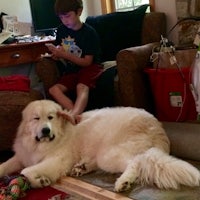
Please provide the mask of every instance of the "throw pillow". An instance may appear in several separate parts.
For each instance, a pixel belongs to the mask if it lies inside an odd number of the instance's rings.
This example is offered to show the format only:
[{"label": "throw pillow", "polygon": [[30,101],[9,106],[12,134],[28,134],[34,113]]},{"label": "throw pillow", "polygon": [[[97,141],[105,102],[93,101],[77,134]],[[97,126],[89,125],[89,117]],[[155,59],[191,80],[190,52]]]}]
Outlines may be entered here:
[{"label": "throw pillow", "polygon": [[102,56],[102,61],[115,60],[116,54],[117,54],[119,50],[130,47],[135,46],[137,46],[141,44],[141,37],[143,20],[146,10],[147,9],[149,5],[145,4],[131,11],[120,12],[116,12],[103,15],[95,16],[90,16],[86,19],[86,23],[90,25],[96,30],[99,35],[101,44]]}]

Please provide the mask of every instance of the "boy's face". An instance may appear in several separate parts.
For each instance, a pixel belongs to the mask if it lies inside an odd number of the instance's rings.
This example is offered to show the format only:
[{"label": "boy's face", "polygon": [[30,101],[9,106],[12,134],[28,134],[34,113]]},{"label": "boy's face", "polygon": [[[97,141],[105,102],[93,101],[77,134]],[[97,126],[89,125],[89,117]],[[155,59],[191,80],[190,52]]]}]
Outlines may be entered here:
[{"label": "boy's face", "polygon": [[77,13],[74,11],[69,11],[69,12],[62,14],[59,15],[60,20],[61,20],[64,25],[73,30],[76,30],[77,25],[81,24],[80,23],[80,19],[81,11],[78,11]]}]

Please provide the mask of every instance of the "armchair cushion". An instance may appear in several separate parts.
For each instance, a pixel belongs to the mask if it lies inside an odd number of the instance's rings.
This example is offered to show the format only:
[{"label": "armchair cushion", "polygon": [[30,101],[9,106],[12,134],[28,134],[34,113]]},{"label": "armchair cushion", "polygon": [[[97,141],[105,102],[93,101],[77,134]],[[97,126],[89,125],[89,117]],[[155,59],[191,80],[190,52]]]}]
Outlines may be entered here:
[{"label": "armchair cushion", "polygon": [[116,12],[103,15],[95,16],[91,16],[87,17],[86,22],[87,23],[93,27],[97,32],[99,34],[102,52],[102,62],[110,60],[114,60],[116,59],[116,55],[119,51],[120,50],[125,48],[134,46],[141,45],[141,40],[143,20],[146,10],[149,5],[145,4],[136,9],[132,11],[120,12]]}]

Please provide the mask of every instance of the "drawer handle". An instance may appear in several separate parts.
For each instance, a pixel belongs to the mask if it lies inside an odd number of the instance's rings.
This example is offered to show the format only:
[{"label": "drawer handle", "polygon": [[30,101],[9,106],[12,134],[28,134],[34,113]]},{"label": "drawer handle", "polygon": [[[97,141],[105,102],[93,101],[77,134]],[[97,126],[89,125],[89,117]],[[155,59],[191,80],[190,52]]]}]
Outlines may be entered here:
[{"label": "drawer handle", "polygon": [[15,59],[16,59],[20,58],[20,54],[18,53],[16,53],[11,56],[11,57]]}]

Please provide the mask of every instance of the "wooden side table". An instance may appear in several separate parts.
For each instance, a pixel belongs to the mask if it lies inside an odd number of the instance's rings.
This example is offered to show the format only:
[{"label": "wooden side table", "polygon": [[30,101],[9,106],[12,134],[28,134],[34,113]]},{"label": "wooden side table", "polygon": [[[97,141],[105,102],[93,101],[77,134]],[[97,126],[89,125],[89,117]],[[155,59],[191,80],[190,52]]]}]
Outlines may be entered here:
[{"label": "wooden side table", "polygon": [[11,66],[23,64],[36,62],[40,59],[41,55],[42,54],[46,53],[48,50],[46,46],[45,45],[46,42],[50,42],[48,41],[43,41],[41,42],[37,42],[23,43],[9,44],[4,45],[0,45],[0,67],[9,67]]}]

